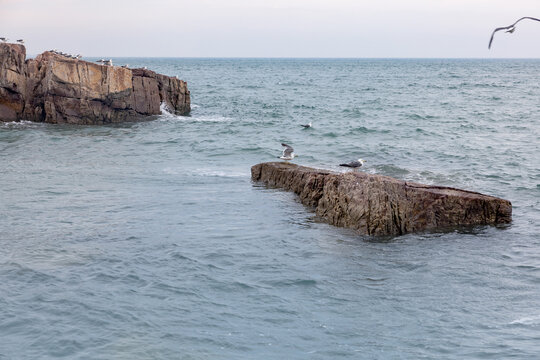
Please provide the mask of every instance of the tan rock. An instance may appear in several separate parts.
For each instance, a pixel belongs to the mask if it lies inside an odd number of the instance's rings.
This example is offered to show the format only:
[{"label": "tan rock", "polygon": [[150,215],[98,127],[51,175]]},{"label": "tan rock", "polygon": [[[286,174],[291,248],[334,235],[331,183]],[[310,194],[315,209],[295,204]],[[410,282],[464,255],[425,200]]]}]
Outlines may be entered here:
[{"label": "tan rock", "polygon": [[186,83],[180,80],[156,73],[148,70],[123,68],[115,66],[106,66],[62,56],[49,52],[44,52],[33,59],[25,60],[26,51],[23,45],[15,44],[0,44],[0,121],[27,120],[55,123],[96,124],[137,120],[144,116],[161,114],[160,106],[163,102],[170,111],[182,115],[190,112],[190,98]]},{"label": "tan rock", "polygon": [[512,207],[510,201],[474,192],[447,187],[426,185],[398,180],[390,177],[359,172],[337,173],[282,162],[256,164],[251,169],[252,179],[272,186],[294,191],[305,205],[315,207],[317,215],[334,225],[356,229],[366,235],[399,235],[412,232],[449,229],[457,226],[488,225],[510,223],[512,218]]}]

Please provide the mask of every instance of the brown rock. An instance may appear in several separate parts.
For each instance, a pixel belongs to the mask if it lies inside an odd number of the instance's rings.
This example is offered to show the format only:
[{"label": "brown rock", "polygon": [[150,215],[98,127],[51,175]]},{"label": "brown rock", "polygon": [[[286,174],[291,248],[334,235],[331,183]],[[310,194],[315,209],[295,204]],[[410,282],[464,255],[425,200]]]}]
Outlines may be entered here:
[{"label": "brown rock", "polygon": [[251,168],[252,180],[262,182],[268,185],[294,191],[305,205],[315,207],[317,215],[334,225],[356,229],[366,235],[399,235],[412,232],[447,229],[458,226],[503,224],[511,222],[512,208],[510,201],[474,192],[447,187],[426,185],[398,180],[390,177],[359,172],[336,173],[283,162],[260,163]]},{"label": "brown rock", "polygon": [[181,115],[190,113],[190,98],[186,83],[181,80],[156,73],[148,70],[106,66],[80,60],[72,59],[49,52],[45,52],[34,59],[25,60],[26,51],[23,45],[1,43],[0,48],[0,121],[28,120],[53,123],[98,124],[137,120],[144,116],[161,114],[160,106],[163,102],[169,111]]}]

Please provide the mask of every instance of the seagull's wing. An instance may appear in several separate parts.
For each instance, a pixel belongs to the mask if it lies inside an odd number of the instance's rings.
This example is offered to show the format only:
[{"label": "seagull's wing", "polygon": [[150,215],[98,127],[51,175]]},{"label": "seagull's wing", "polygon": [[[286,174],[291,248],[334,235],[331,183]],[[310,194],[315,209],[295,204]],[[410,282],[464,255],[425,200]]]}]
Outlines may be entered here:
[{"label": "seagull's wing", "polygon": [[538,21],[540,22],[540,19],[532,17],[523,17],[519,19],[511,26],[514,26],[519,22],[525,19],[528,19]]},{"label": "seagull's wing", "polygon": [[283,156],[285,157],[289,157],[294,151],[294,149],[290,146],[286,144],[282,143],[281,145],[285,147],[284,151],[283,149]]},{"label": "seagull's wing", "polygon": [[348,163],[344,163],[339,165],[339,166],[352,167],[352,168],[361,166],[361,163],[355,160],[356,161],[352,161]]},{"label": "seagull's wing", "polygon": [[532,17],[523,17],[519,19],[511,25],[504,27],[500,27],[495,29],[492,34],[488,45],[488,50],[491,47],[494,36],[497,31],[509,29],[513,28],[519,22],[525,19],[533,20],[535,21],[539,21],[540,23],[540,19]]},{"label": "seagull's wing", "polygon": [[515,25],[511,25],[509,26],[496,28],[493,32],[490,39],[488,46],[488,49],[490,49],[494,38],[495,33],[498,31],[503,30],[510,29]]}]

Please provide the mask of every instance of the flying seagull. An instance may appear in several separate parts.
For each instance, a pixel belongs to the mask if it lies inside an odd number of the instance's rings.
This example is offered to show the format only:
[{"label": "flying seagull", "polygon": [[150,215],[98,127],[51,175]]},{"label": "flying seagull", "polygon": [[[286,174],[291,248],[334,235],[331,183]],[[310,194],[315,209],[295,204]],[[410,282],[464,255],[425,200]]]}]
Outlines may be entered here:
[{"label": "flying seagull", "polygon": [[339,165],[340,166],[353,168],[357,168],[361,167],[366,160],[360,159],[356,160],[355,160],[348,163],[344,163]]},{"label": "flying seagull", "polygon": [[15,41],[19,42],[17,43],[24,44],[24,39],[19,39]]},{"label": "flying seagull", "polygon": [[494,30],[492,34],[488,45],[488,49],[490,49],[492,44],[493,39],[496,32],[502,30],[506,30],[505,32],[509,33],[513,33],[515,30],[515,28],[516,24],[522,20],[527,19],[538,21],[540,22],[540,19],[535,18],[531,17],[523,17],[519,19],[516,22],[511,25],[503,27],[499,27]]},{"label": "flying seagull", "polygon": [[283,143],[280,144],[284,147],[286,147],[285,148],[281,157],[279,157],[280,159],[287,160],[291,160],[295,157],[294,150],[291,146]]},{"label": "flying seagull", "polygon": [[305,128],[305,129],[313,127],[312,126],[312,122],[307,123],[309,124],[301,124],[301,126]]}]

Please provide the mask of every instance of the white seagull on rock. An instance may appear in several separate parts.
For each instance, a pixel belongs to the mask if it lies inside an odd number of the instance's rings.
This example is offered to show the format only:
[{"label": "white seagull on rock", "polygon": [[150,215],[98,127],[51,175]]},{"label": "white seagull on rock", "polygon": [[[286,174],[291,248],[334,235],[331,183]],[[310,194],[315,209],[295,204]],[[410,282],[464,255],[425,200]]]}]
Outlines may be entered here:
[{"label": "white seagull on rock", "polygon": [[339,165],[340,166],[354,168],[358,168],[362,166],[366,160],[360,159],[356,160],[355,160],[348,163],[344,163]]},{"label": "white seagull on rock", "polygon": [[284,143],[280,144],[285,147],[285,148],[281,157],[279,157],[280,159],[287,160],[292,160],[296,155],[294,154],[294,150],[291,146]]},{"label": "white seagull on rock", "polygon": [[535,18],[531,17],[523,17],[519,19],[516,22],[511,25],[503,27],[499,27],[494,30],[492,34],[488,45],[488,49],[490,49],[496,32],[502,30],[506,30],[507,33],[512,33],[515,31],[515,27],[517,23],[521,21],[521,20],[528,19],[540,22],[540,19]]}]

